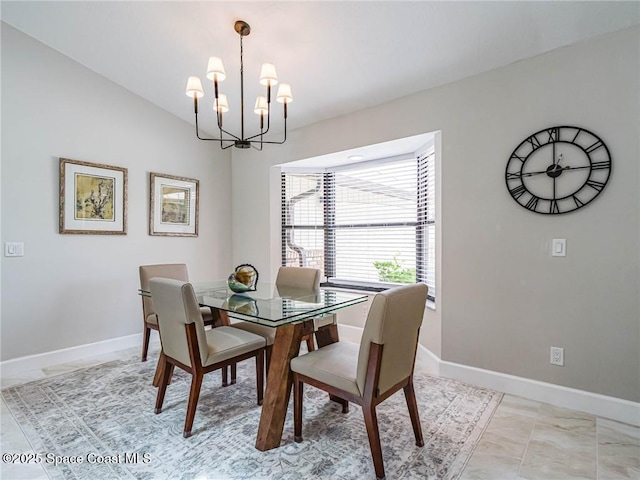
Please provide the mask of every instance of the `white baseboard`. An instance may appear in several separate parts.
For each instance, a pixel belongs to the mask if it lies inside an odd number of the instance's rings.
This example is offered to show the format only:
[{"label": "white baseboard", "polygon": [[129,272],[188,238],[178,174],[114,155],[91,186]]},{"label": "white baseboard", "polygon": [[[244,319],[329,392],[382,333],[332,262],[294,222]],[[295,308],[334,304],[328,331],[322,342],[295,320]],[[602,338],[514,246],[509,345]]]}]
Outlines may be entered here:
[{"label": "white baseboard", "polygon": [[640,403],[553,384],[516,376],[440,360],[440,375],[463,382],[531,399],[538,401],[579,411],[633,425],[640,426]]},{"label": "white baseboard", "polygon": [[[633,425],[640,426],[640,403],[566,387],[516,376],[459,364],[443,361],[424,346],[419,345],[416,360],[428,373],[453,379],[465,383],[527,398],[583,412]],[[362,334],[362,328],[343,325],[339,325],[339,333],[341,340],[359,342]]]},{"label": "white baseboard", "polygon": [[[454,363],[442,360],[423,346],[419,344],[416,361],[432,375],[439,375],[466,383],[532,399],[538,401],[588,413],[640,427],[640,403],[529,379]],[[142,345],[142,333],[127,336],[25,357],[0,362],[0,378],[13,377],[27,372],[138,346]],[[339,333],[341,340],[359,343],[362,335],[362,328],[339,324]],[[152,335],[151,345],[159,344],[157,335]]]},{"label": "white baseboard", "polygon": [[[57,365],[80,360],[137,346],[141,348],[142,342],[142,333],[131,335],[54,351],[12,359],[0,363],[0,378],[14,377],[30,371],[51,367]],[[159,344],[158,335],[151,335],[150,345],[154,345]]]}]

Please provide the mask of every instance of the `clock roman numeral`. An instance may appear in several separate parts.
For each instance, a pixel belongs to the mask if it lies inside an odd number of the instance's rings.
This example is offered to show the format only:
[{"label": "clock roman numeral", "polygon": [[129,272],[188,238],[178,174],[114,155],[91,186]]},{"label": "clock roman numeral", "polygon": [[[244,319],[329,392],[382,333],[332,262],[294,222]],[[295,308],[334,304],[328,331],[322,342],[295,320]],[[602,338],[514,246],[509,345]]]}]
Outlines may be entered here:
[{"label": "clock roman numeral", "polygon": [[577,138],[578,138],[579,135],[582,131],[582,129],[578,129],[577,132],[572,141],[572,143],[575,143]]},{"label": "clock roman numeral", "polygon": [[519,160],[524,163],[526,157],[522,157],[514,153],[513,153],[511,157],[511,159],[515,159]]},{"label": "clock roman numeral", "polygon": [[605,183],[593,180],[587,180],[586,184],[599,192],[604,188],[605,184]]},{"label": "clock roman numeral", "polygon": [[536,136],[534,135],[527,139],[531,146],[533,151],[534,151],[541,146],[541,145]]},{"label": "clock roman numeral", "polygon": [[576,208],[579,208],[585,204],[579,199],[579,198],[574,195],[572,195],[572,199],[573,199],[576,205]]},{"label": "clock roman numeral", "polygon": [[537,209],[538,201],[541,200],[537,197],[532,195],[532,197],[527,203],[525,206],[527,208],[533,211],[534,211]]},{"label": "clock roman numeral", "polygon": [[560,213],[559,207],[557,201],[555,200],[551,200],[550,209],[550,213],[553,214]]},{"label": "clock roman numeral", "polygon": [[520,185],[512,189],[510,189],[510,192],[513,197],[517,199],[521,197],[526,191],[526,188],[522,185]]},{"label": "clock roman numeral", "polygon": [[514,173],[507,173],[507,180],[513,180],[520,179],[522,175],[522,173],[521,172],[518,172]]},{"label": "clock roman numeral", "polygon": [[585,149],[586,153],[590,153],[604,146],[603,142],[600,140],[597,141]]},{"label": "clock roman numeral", "polygon": [[595,162],[591,164],[591,169],[594,170],[609,169],[611,165],[611,161],[601,161],[599,162]]},{"label": "clock roman numeral", "polygon": [[547,143],[557,142],[558,140],[558,135],[559,133],[557,128],[551,128],[547,130],[547,134],[549,135],[549,138]]}]

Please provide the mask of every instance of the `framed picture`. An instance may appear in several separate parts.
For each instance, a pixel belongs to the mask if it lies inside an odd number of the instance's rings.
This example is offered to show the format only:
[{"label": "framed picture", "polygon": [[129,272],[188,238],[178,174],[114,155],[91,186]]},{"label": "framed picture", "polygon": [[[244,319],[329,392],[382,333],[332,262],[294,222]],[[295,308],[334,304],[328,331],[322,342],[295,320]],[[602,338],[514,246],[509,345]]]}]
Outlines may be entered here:
[{"label": "framed picture", "polygon": [[199,180],[162,174],[150,172],[150,200],[149,235],[178,236],[198,236],[199,194]]},{"label": "framed picture", "polygon": [[59,234],[127,234],[127,169],[118,167],[60,158],[59,166],[60,176],[59,223]]}]

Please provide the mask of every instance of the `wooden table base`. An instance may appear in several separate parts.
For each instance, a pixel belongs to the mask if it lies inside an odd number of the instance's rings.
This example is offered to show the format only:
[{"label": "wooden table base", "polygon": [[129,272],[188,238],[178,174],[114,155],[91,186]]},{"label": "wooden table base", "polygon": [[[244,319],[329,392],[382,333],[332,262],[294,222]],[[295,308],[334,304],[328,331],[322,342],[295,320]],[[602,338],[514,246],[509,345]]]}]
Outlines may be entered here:
[{"label": "wooden table base", "polygon": [[314,325],[313,320],[308,320],[303,322],[283,325],[277,328],[275,340],[272,349],[269,371],[256,442],[256,448],[261,451],[266,451],[280,446],[286,414],[292,387],[292,375],[289,364],[290,360],[298,355],[302,338],[305,334],[313,333]]}]

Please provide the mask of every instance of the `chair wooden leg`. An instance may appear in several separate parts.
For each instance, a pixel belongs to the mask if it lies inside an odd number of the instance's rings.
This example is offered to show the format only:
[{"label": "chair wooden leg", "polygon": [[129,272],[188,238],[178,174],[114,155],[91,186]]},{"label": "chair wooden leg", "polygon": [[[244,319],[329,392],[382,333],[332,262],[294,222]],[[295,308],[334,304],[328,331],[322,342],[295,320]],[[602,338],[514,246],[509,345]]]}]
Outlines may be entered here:
[{"label": "chair wooden leg", "polygon": [[230,365],[231,375],[231,379],[230,384],[236,384],[237,376],[237,365],[238,364],[234,363]]},{"label": "chair wooden leg", "polygon": [[265,351],[265,361],[266,367],[265,374],[266,378],[268,378],[270,362],[271,362],[272,345],[268,346],[266,346]]},{"label": "chair wooden leg", "polygon": [[306,342],[308,351],[310,352],[315,350],[314,336],[312,334],[308,334],[306,338]]},{"label": "chair wooden leg", "polygon": [[413,379],[411,378],[404,388],[404,392],[410,416],[416,442],[416,446],[420,447],[424,446],[423,436],[420,423],[417,405],[413,383]]},{"label": "chair wooden leg", "polygon": [[225,387],[229,385],[228,380],[228,373],[227,366],[224,366],[221,370],[222,383],[222,387]]},{"label": "chair wooden leg", "polygon": [[294,440],[296,443],[300,443],[303,441],[302,434],[302,417],[303,395],[303,383],[298,378],[296,374],[294,374],[294,383],[293,387],[294,399]]},{"label": "chair wooden leg", "polygon": [[200,370],[192,373],[192,379],[188,403],[187,412],[184,430],[183,437],[187,438],[191,436],[191,431],[194,419],[199,396],[203,378],[203,374]]},{"label": "chair wooden leg", "polygon": [[[261,349],[256,356],[256,361],[257,397],[257,405],[263,405],[264,387],[264,349]],[[236,364],[231,367],[234,372]]]},{"label": "chair wooden leg", "polygon": [[363,412],[370,446],[377,480],[381,480],[385,478],[385,475],[381,447],[375,406],[371,405],[362,405]]},{"label": "chair wooden leg", "polygon": [[143,337],[142,356],[141,361],[144,362],[147,360],[148,349],[149,345],[151,329],[145,324],[144,326]]},{"label": "chair wooden leg", "polygon": [[349,401],[332,394],[329,394],[329,396],[330,400],[339,404],[342,406],[342,413],[344,414],[349,413]]},{"label": "chair wooden leg", "polygon": [[166,391],[170,376],[172,371],[170,367],[167,363],[165,355],[161,352],[160,357],[161,363],[159,360],[158,370],[160,374],[158,389],[155,408],[155,413],[157,414],[161,413],[163,403]]}]

